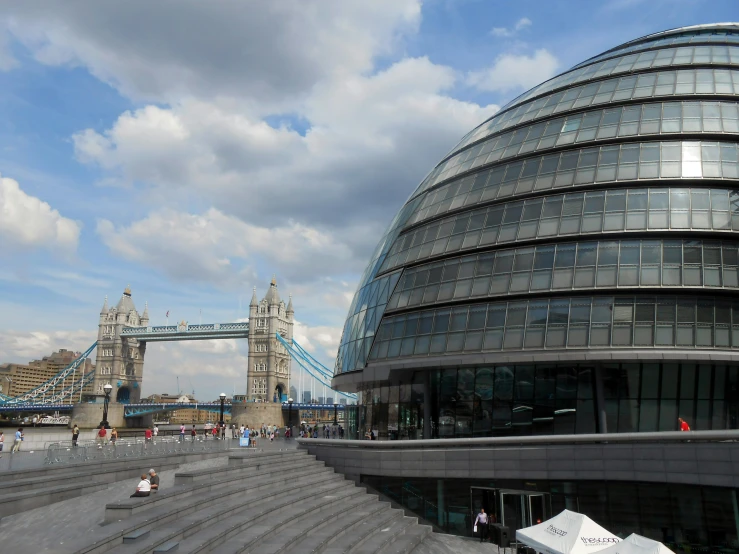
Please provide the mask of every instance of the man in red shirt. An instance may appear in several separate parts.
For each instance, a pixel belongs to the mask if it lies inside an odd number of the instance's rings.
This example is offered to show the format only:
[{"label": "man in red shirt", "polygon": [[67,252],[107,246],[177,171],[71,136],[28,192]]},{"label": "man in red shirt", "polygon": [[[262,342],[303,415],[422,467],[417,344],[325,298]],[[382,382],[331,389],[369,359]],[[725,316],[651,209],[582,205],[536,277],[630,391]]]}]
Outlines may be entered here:
[{"label": "man in red shirt", "polygon": [[147,428],[145,431],[145,442],[148,443],[152,441],[152,438],[153,434],[151,429]]},{"label": "man in red shirt", "polygon": [[104,426],[101,426],[98,432],[97,437],[99,448],[102,448],[107,442],[107,432]]},{"label": "man in red shirt", "polygon": [[678,418],[679,427],[680,431],[689,431],[691,430],[687,422],[681,418]]}]

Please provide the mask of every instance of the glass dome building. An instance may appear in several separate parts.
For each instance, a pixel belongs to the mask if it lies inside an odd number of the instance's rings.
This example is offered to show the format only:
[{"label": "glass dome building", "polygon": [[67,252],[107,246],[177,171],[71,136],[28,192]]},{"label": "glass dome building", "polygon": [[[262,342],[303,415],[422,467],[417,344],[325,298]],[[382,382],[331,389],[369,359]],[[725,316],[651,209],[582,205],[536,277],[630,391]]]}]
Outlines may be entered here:
[{"label": "glass dome building", "polygon": [[521,95],[465,136],[431,171],[396,215],[373,255],[352,302],[339,348],[333,383],[340,390],[361,392],[356,428],[360,434],[371,428],[382,439],[472,437],[677,430],[680,417],[695,430],[736,429],[739,414],[739,24],[731,23],[680,28],[639,38],[597,55]]}]

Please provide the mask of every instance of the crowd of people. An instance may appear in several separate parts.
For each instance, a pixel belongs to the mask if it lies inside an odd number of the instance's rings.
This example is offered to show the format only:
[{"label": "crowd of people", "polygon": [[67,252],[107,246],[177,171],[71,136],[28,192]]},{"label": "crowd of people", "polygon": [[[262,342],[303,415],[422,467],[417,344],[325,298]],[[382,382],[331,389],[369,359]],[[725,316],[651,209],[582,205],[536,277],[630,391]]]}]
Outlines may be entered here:
[{"label": "crowd of people", "polygon": [[343,439],[345,432],[343,426],[336,424],[323,424],[320,428],[318,424],[311,426],[303,422],[300,427],[300,438],[314,438],[337,439],[335,438]]},{"label": "crowd of people", "polygon": [[[264,423],[259,427],[255,427],[251,428],[247,425],[242,424],[239,428],[232,424],[232,438],[243,438],[247,440],[249,446],[256,446],[260,439],[267,439],[271,442],[280,437],[281,431],[277,425],[265,425]],[[286,438],[290,438],[292,434],[289,427],[285,427],[281,435]]]},{"label": "crowd of people", "polygon": [[[229,425],[216,423],[212,425],[206,425],[199,429],[194,423],[190,426],[181,423],[179,430],[179,441],[203,439],[226,439],[229,432],[231,439],[249,438],[250,446],[256,446],[257,441],[261,439],[272,442],[281,437],[288,439],[293,436],[294,430],[288,426],[281,427],[272,424],[268,425],[263,423],[260,427],[238,426],[234,424]],[[339,424],[315,424],[311,425],[304,422],[299,425],[298,434],[300,438],[344,439],[345,429]],[[114,445],[119,438],[118,430],[114,427],[110,429],[106,428],[101,425],[96,431],[95,441],[99,448],[109,444]],[[143,430],[145,443],[154,443],[160,435],[160,430],[156,424]],[[79,427],[74,423],[72,431],[72,447],[78,446],[80,431]],[[20,448],[20,443],[22,439],[22,428],[16,434],[13,446],[15,451]],[[2,450],[4,438],[0,431],[0,457],[2,457]],[[176,430],[173,434],[177,436]]]}]

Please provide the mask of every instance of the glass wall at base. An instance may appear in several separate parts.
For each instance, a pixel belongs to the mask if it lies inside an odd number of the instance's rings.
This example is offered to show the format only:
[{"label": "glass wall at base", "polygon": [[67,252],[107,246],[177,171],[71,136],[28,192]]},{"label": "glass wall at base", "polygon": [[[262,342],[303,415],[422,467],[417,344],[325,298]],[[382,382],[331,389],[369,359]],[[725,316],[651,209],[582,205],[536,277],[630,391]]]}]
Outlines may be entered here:
[{"label": "glass wall at base", "polygon": [[485,507],[493,522],[510,527],[512,541],[517,529],[542,521],[567,509],[585,514],[622,539],[633,532],[661,542],[676,552],[739,552],[739,514],[737,490],[732,488],[626,482],[584,481],[528,481],[464,479],[400,478],[362,475],[361,481],[408,509],[441,531],[463,536],[472,536],[473,522],[481,507]]},{"label": "glass wall at base", "polygon": [[739,367],[717,364],[675,363],[582,363],[578,364],[559,364],[504,365],[416,371],[406,384],[363,388],[357,416],[357,430],[363,437],[370,428],[379,439],[423,439],[424,397],[424,379],[429,381],[432,438],[450,438],[535,435],[672,431],[678,430],[678,417],[685,419],[693,430],[739,429]]}]

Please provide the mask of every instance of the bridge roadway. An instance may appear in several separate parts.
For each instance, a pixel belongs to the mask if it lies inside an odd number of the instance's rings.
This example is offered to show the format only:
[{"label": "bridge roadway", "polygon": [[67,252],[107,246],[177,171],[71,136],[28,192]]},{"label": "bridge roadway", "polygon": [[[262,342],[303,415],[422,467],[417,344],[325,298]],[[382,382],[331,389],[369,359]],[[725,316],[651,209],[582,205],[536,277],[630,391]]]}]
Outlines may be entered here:
[{"label": "bridge roadway", "polygon": [[121,332],[121,338],[132,338],[142,342],[156,342],[173,341],[248,338],[249,322],[219,323],[191,325],[183,322],[182,324],[169,326],[129,327],[124,327]]},{"label": "bridge roadway", "polygon": [[[124,417],[134,417],[161,412],[185,409],[191,409],[220,412],[220,402],[202,403],[146,403],[126,404],[124,410]],[[28,404],[16,404],[8,405],[0,404],[0,413],[21,412],[71,412],[74,404],[52,404],[30,403]],[[345,410],[346,405],[299,403],[292,403],[292,410],[332,410],[337,409],[341,411]],[[231,413],[231,403],[224,403],[224,413]],[[282,406],[283,410],[289,410],[289,403],[283,401]]]}]

